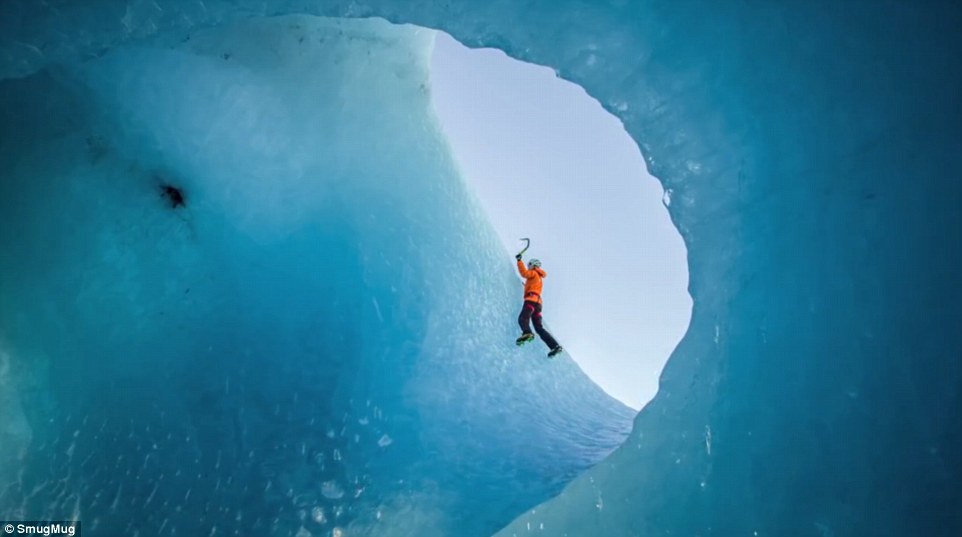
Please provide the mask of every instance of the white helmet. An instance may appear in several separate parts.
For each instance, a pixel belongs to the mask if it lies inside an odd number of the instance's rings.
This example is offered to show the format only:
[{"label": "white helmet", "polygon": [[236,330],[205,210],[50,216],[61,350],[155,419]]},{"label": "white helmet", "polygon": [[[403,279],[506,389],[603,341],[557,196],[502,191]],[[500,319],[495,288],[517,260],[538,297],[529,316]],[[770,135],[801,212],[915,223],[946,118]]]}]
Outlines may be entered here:
[{"label": "white helmet", "polygon": [[541,262],[538,258],[534,258],[529,261],[529,267],[537,268],[541,267]]}]

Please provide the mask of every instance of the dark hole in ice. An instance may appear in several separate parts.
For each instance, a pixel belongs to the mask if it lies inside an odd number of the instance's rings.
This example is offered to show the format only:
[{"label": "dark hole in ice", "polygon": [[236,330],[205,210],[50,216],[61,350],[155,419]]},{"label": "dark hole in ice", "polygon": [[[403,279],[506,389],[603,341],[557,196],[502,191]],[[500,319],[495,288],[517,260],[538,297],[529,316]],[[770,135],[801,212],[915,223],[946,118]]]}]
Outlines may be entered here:
[{"label": "dark hole in ice", "polygon": [[185,207],[186,200],[182,190],[174,186],[167,184],[163,184],[161,187],[162,194],[167,199],[170,204],[171,208]]}]

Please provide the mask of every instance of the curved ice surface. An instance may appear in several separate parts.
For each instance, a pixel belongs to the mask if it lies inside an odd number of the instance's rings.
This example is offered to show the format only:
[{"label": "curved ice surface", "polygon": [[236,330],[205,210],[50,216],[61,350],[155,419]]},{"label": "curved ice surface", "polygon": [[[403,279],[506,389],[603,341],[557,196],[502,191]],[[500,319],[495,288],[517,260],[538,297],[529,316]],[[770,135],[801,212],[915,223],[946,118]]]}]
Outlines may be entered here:
[{"label": "curved ice surface", "polygon": [[[582,85],[622,120],[671,194],[670,213],[687,241],[694,308],[691,329],[666,367],[658,397],[641,413],[625,446],[551,500],[509,526],[503,535],[953,535],[961,533],[960,294],[962,175],[960,6],[951,2],[738,3],[691,0],[580,2],[248,2],[39,2],[10,0],[0,8],[0,74],[24,80],[4,83],[4,129],[4,213],[2,302],[4,339],[19,400],[31,432],[12,435],[49,467],[64,468],[67,453],[88,453],[101,426],[118,449],[75,464],[103,476],[148,470],[161,455],[125,458],[115,453],[145,453],[148,423],[130,421],[129,415],[149,415],[151,441],[186,463],[169,474],[152,500],[158,506],[222,490],[228,474],[207,474],[215,482],[183,490],[197,468],[210,468],[221,457],[258,460],[232,469],[234,481],[270,483],[267,491],[230,489],[236,501],[261,513],[285,506],[288,483],[314,480],[269,457],[278,430],[303,427],[297,438],[313,438],[313,415],[338,416],[369,408],[355,393],[386,394],[393,406],[372,400],[379,411],[408,420],[394,425],[392,450],[406,443],[438,446],[425,457],[492,447],[512,456],[489,468],[493,477],[513,472],[558,474],[539,457],[523,456],[525,434],[498,447],[492,420],[459,424],[470,436],[413,438],[413,431],[445,431],[464,414],[499,410],[508,427],[545,392],[469,384],[489,361],[457,352],[423,361],[418,352],[451,340],[440,315],[408,319],[404,312],[436,312],[450,305],[451,288],[394,298],[389,276],[421,282],[437,256],[403,272],[327,265],[331,283],[309,279],[329,257],[308,254],[300,263],[256,265],[294,245],[274,245],[241,207],[261,197],[241,188],[212,188],[197,200],[237,211],[221,221],[183,220],[151,208],[156,199],[112,156],[99,182],[79,182],[76,132],[92,122],[65,99],[28,100],[32,95],[72,94],[72,66],[145,36],[170,47],[201,27],[291,11],[352,17],[374,15],[443,29],[468,44],[496,46],[521,59],[547,64]],[[124,512],[131,500],[151,498],[145,483],[104,489],[67,480],[35,494],[61,513],[79,493],[103,513]],[[449,473],[435,473],[386,505],[418,528],[441,527],[457,507],[433,502]],[[115,390],[152,376],[172,380],[139,383],[124,405],[68,415],[68,390]],[[319,329],[318,367],[296,368],[275,359],[278,337],[303,346],[296,334]],[[302,296],[305,285],[336,298],[348,281],[370,285],[372,300],[290,304],[276,295]],[[247,246],[209,255],[188,244],[186,236],[234,238],[238,228],[250,234],[251,256],[236,262]],[[39,479],[16,460],[4,463],[4,511]],[[320,242],[339,259],[359,259],[381,249],[358,250],[356,237],[333,232]],[[105,336],[124,342],[99,355],[98,370],[113,372],[101,385],[73,349],[98,347]],[[297,177],[289,162],[274,160],[269,138],[252,147],[264,158],[226,162],[239,171],[263,162]],[[566,409],[558,425],[536,411],[525,417],[549,430],[584,431],[580,410]],[[362,319],[405,329],[336,343]],[[272,231],[289,233],[313,207],[298,198]],[[331,404],[315,411],[301,397],[317,385],[333,386]],[[511,383],[540,382],[544,377],[512,362],[501,362]],[[473,270],[465,291],[489,290],[496,259],[489,270]],[[386,229],[347,210],[359,236]],[[82,150],[105,159],[113,146],[95,135]],[[206,327],[203,338],[176,338],[180,324]],[[327,223],[346,217],[336,198],[327,198]],[[397,378],[424,380],[423,390],[399,393]],[[152,414],[156,400],[185,405],[183,411]],[[177,319],[155,331],[157,304]],[[87,415],[111,416],[80,428],[92,435],[70,436]],[[432,247],[461,245],[458,226]],[[377,247],[410,244],[399,234],[386,237]],[[445,407],[456,400],[450,413],[422,414],[411,409]],[[206,506],[191,502],[185,515],[199,520]],[[263,201],[285,207],[283,193],[267,192]],[[473,352],[483,346],[467,337],[453,342]],[[313,319],[344,319],[340,326],[296,322]],[[188,279],[193,284],[189,308],[179,294]],[[458,183],[444,180],[433,187],[439,196]],[[347,367],[346,356],[363,356],[363,368]],[[411,456],[415,476],[431,470]],[[158,276],[155,259],[166,259],[164,278]],[[330,449],[313,441],[294,450]],[[358,444],[376,447],[377,431]],[[350,462],[335,470],[350,480]],[[156,122],[174,114],[161,106]],[[197,359],[216,345],[214,358]],[[52,413],[60,422],[41,427]],[[170,519],[147,521],[168,528]]]},{"label": "curved ice surface", "polygon": [[[513,266],[457,175],[430,109],[427,65],[434,32],[375,20],[340,20],[301,16],[254,19],[197,31],[172,48],[146,40],[115,47],[98,58],[3,82],[2,211],[8,224],[0,234],[6,252],[2,262],[4,351],[0,372],[5,417],[0,515],[58,519],[78,513],[93,534],[293,534],[331,532],[336,525],[349,534],[491,534],[518,513],[557,493],[566,482],[615,448],[628,434],[632,412],[593,385],[570,359],[547,361],[544,349],[514,347],[519,289]],[[183,192],[183,208],[165,199],[166,186]]]}]

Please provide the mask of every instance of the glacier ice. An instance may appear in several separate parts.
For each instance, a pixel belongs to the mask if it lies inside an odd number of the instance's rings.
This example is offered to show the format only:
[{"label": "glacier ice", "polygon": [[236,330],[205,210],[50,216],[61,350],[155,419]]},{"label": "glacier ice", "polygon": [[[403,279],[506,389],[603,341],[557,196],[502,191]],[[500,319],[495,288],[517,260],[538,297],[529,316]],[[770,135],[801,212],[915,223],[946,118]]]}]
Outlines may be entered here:
[{"label": "glacier ice", "polygon": [[[324,505],[327,520],[351,516],[344,533],[403,518],[411,527],[452,531],[452,514],[469,514],[464,535],[486,531],[518,507],[550,496],[562,482],[543,482],[586,467],[618,437],[617,414],[569,365],[548,377],[535,366],[477,354],[503,337],[496,296],[512,289],[493,242],[463,196],[440,144],[406,106],[390,109],[393,125],[334,121],[339,148],[314,145],[326,136],[302,131],[341,102],[367,120],[418,95],[372,95],[363,77],[376,77],[362,57],[339,72],[359,84],[335,84],[316,94],[317,117],[298,106],[312,98],[297,88],[323,73],[274,71],[260,33],[233,35],[245,53],[218,61],[212,46],[242,25],[265,28],[264,17],[292,13],[384,19],[443,29],[469,45],[495,46],[520,59],[545,64],[582,86],[622,120],[671,196],[670,213],[687,243],[694,310],[691,327],[662,374],[659,395],[637,416],[630,437],[612,455],[506,527],[500,535],[954,535],[962,533],[960,408],[962,192],[962,63],[962,8],[953,2],[727,3],[704,0],[575,2],[404,2],[377,0],[302,2],[144,1],[44,2],[10,0],[0,7],[2,210],[0,401],[3,407],[0,512],[75,512],[101,534],[138,502],[152,508],[141,522],[169,533],[174,523],[244,520],[265,531],[294,534],[323,496],[313,489],[333,478],[349,493],[360,475],[379,477],[348,507]],[[157,209],[157,180],[184,184],[190,206],[182,213]],[[444,275],[441,253],[471,265],[463,280]],[[405,178],[405,182],[350,181],[356,169]],[[447,315],[452,297],[472,315],[454,328]],[[417,167],[429,164],[442,181],[418,181]],[[611,428],[605,442],[593,443],[596,422]],[[410,201],[425,192],[436,214]],[[520,484],[505,495],[503,475]],[[189,91],[177,81],[195,80],[203,86]],[[364,144],[387,153],[375,162]],[[344,201],[368,199],[365,211]]]},{"label": "glacier ice", "polygon": [[[95,59],[4,82],[3,209],[8,224],[0,236],[13,255],[3,259],[4,397],[7,419],[1,513],[57,518],[76,513],[94,534],[319,534],[339,527],[353,535],[422,533],[489,535],[522,510],[546,499],[625,439],[633,413],[591,383],[570,359],[550,364],[538,351],[520,352],[513,346],[518,289],[512,266],[456,172],[430,108],[427,65],[434,32],[376,20],[343,20],[289,15],[200,30],[172,48],[145,41],[116,47]],[[170,191],[182,192],[183,204],[171,202]]]}]

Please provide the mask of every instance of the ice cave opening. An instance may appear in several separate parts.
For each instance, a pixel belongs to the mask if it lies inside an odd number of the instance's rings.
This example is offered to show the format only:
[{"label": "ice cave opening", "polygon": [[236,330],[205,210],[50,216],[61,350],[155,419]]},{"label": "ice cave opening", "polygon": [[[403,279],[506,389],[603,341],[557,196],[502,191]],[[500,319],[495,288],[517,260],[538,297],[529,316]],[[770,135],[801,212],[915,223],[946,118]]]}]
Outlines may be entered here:
[{"label": "ice cave opening", "polygon": [[525,244],[518,237],[534,237],[528,257],[539,258],[550,270],[545,317],[571,357],[604,391],[636,410],[654,397],[663,365],[686,331],[691,314],[686,253],[681,236],[671,222],[665,203],[670,199],[659,182],[648,174],[642,154],[620,121],[577,85],[560,78],[549,68],[514,60],[498,49],[470,49],[443,32],[437,32],[431,62],[431,101],[463,179],[480,203],[505,248],[506,261]]}]

